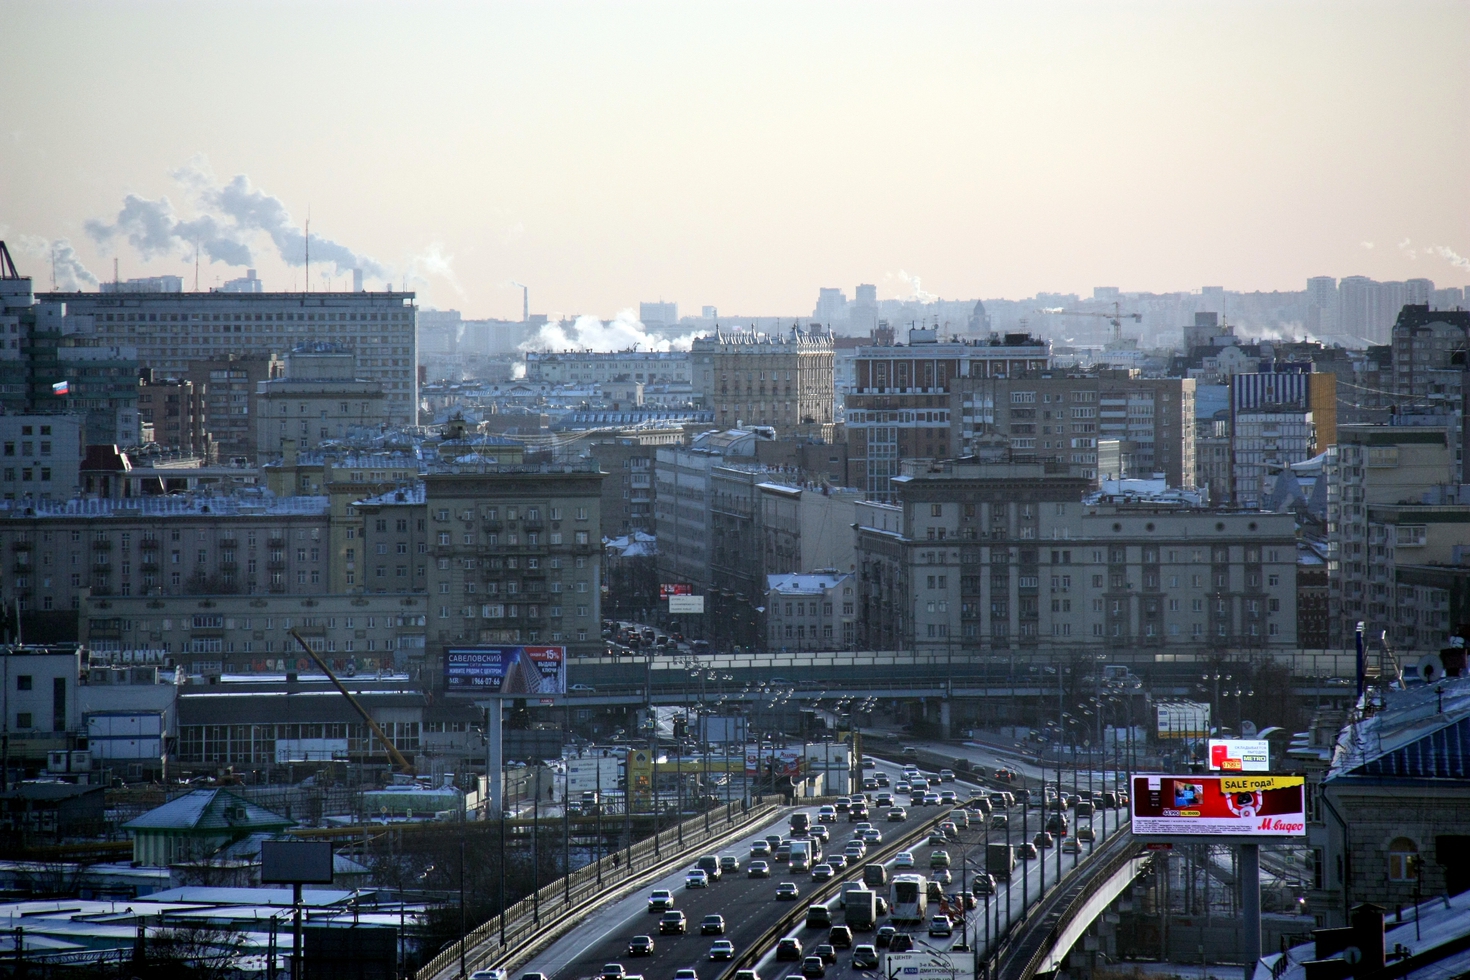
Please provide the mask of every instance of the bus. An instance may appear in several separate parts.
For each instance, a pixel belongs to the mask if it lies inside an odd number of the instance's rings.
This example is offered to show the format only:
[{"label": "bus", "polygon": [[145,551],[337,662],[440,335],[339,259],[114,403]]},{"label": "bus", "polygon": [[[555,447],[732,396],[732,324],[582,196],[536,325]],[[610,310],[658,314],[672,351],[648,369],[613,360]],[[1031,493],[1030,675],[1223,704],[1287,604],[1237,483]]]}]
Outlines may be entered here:
[{"label": "bus", "polygon": [[926,922],[927,900],[927,881],[924,876],[915,874],[898,874],[893,877],[891,885],[891,919],[894,923],[907,922]]}]

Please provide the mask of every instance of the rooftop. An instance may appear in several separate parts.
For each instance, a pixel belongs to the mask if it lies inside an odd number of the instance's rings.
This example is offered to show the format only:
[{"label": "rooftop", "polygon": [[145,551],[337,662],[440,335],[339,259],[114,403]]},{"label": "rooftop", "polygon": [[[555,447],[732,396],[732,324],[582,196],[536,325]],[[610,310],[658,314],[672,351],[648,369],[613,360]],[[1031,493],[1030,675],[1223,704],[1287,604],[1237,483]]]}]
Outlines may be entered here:
[{"label": "rooftop", "polygon": [[1340,734],[1326,779],[1381,778],[1428,780],[1470,780],[1470,677],[1446,678],[1431,685],[1411,679],[1405,689],[1388,689],[1369,694],[1371,713],[1350,722]]}]

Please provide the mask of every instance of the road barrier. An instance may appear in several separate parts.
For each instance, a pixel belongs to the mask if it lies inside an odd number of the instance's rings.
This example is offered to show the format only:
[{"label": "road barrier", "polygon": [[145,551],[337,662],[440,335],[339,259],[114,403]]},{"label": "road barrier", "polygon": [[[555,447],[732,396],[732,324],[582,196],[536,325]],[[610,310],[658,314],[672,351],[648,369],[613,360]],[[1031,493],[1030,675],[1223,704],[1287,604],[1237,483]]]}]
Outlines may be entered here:
[{"label": "road barrier", "polygon": [[[706,831],[706,814],[694,817],[623,849],[611,853],[563,878],[558,878],[470,931],[464,938],[446,947],[415,974],[416,980],[442,980],[459,975],[462,944],[468,973],[494,964],[509,970],[518,960],[530,955],[581,918],[582,913],[609,893],[640,884],[690,860],[691,856],[708,852],[710,842],[738,836],[771,817],[785,802],[785,797],[755,797],[748,811],[738,802],[708,812],[709,827]],[[499,938],[504,918],[504,942]]]}]

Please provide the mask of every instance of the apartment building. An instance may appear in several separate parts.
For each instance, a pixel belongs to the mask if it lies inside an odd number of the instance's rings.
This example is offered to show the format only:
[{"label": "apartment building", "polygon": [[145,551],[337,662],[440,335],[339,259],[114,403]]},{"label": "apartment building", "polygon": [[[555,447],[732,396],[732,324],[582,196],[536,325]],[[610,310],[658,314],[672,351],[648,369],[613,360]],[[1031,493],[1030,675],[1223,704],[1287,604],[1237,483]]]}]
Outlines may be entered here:
[{"label": "apartment building", "polygon": [[417,424],[416,318],[415,295],[411,292],[312,292],[308,293],[166,292],[134,292],[124,289],[99,293],[59,292],[38,294],[42,303],[65,304],[68,314],[89,317],[97,343],[136,351],[136,363],[165,375],[184,377],[192,362],[218,360],[233,354],[261,357],[306,345],[333,344],[352,353],[356,360],[355,377],[379,383],[388,419],[395,424]]},{"label": "apartment building", "polygon": [[1426,426],[1353,425],[1339,426],[1336,447],[1324,464],[1327,494],[1328,565],[1330,613],[1329,629],[1333,647],[1351,643],[1356,624],[1369,618],[1370,505],[1422,502],[1425,494],[1450,484],[1456,459],[1449,429]]},{"label": "apartment building", "polygon": [[66,500],[80,492],[82,485],[80,468],[85,455],[85,423],[82,415],[21,415],[0,415],[0,500],[13,501],[29,498]]},{"label": "apartment building", "polygon": [[1293,649],[1296,642],[1294,522],[1289,515],[1218,512],[1189,505],[1182,497],[1121,499],[1087,494],[1089,481],[1062,473],[1048,474],[1043,464],[989,464],[958,461],[909,469],[896,483],[894,505],[865,504],[858,507],[859,642],[864,648],[980,652],[1065,647],[1117,651],[1147,648],[1194,650],[1202,648]]},{"label": "apartment building", "polygon": [[1463,555],[1470,551],[1470,504],[1377,504],[1368,506],[1365,635],[1378,638],[1386,631],[1395,650],[1432,652],[1443,648],[1460,623],[1450,621],[1448,590],[1401,576],[1404,566],[1448,566],[1461,564]]},{"label": "apartment building", "polygon": [[855,575],[827,571],[804,574],[780,574],[768,576],[764,602],[766,609],[766,649],[772,651],[812,651],[851,650],[856,648],[856,616]]},{"label": "apartment building", "polygon": [[1230,502],[1240,507],[1259,508],[1270,493],[1269,477],[1287,466],[1308,460],[1335,443],[1337,436],[1336,411],[1336,375],[1310,371],[1310,365],[1297,365],[1232,375],[1229,383],[1231,456],[1232,461]]},{"label": "apartment building", "polygon": [[546,352],[532,351],[526,353],[526,380],[556,384],[597,385],[607,386],[619,382],[653,385],[687,384],[691,382],[691,353],[683,351],[646,351],[627,350],[615,352],[581,351]]},{"label": "apartment building", "polygon": [[890,331],[886,342],[858,349],[854,363],[855,381],[844,401],[853,483],[872,500],[891,500],[891,479],[900,473],[900,460],[917,458],[940,459],[965,452],[955,447],[951,437],[952,422],[959,419],[950,392],[958,379],[1007,379],[1038,374],[1050,366],[1050,342],[1027,334],[992,335],[988,341],[941,341],[936,330],[910,330],[908,345],[893,344]]},{"label": "apartment building", "polygon": [[390,399],[381,382],[358,375],[358,357],[334,345],[320,344],[291,351],[285,357],[284,375],[257,383],[256,436],[257,451],[270,455],[281,453],[287,440],[294,440],[299,450],[312,450],[327,442],[344,440],[355,433],[371,433],[392,422]]},{"label": "apartment building", "polygon": [[1136,370],[1104,370],[1091,375],[1044,371],[1018,378],[966,377],[954,381],[949,414],[952,456],[970,455],[1002,439],[1016,461],[1029,457],[1064,466],[1072,476],[1097,480],[1099,439],[1118,440],[1122,471],[1112,478],[1149,478],[1161,472],[1171,487],[1193,488],[1196,477],[1194,378],[1142,378]]},{"label": "apartment building", "polygon": [[169,449],[176,449],[207,461],[213,461],[215,453],[204,387],[187,380],[154,378],[151,371],[145,370],[138,382],[137,406],[140,423],[151,428],[152,442]]},{"label": "apartment building", "polygon": [[604,437],[594,437],[587,450],[608,475],[603,484],[601,513],[603,536],[609,538],[627,535],[638,531],[653,533],[655,526],[654,512],[656,456],[659,447],[674,447],[682,445],[684,438],[683,426],[647,430],[629,429]]},{"label": "apartment building", "polygon": [[4,681],[0,694],[0,728],[6,740],[7,765],[44,765],[49,751],[76,748],[72,737],[82,726],[78,703],[78,681],[82,665],[80,648],[75,644],[47,646],[6,646],[0,649],[0,680]]},{"label": "apartment building", "polygon": [[430,606],[431,656],[452,643],[542,643],[566,646],[571,654],[600,652],[601,541],[600,506],[603,476],[594,459],[563,464],[467,465],[434,466],[424,478],[430,561],[426,574]]},{"label": "apartment building", "polygon": [[747,425],[772,426],[782,435],[813,435],[831,441],[835,417],[834,340],[830,329],[814,325],[806,331],[795,325],[785,334],[766,334],[755,331],[729,332],[717,329],[713,335],[694,340],[690,356],[691,384],[704,395],[705,406],[713,411],[716,424],[725,428]]},{"label": "apartment building", "polygon": [[203,393],[204,410],[210,435],[216,446],[219,459],[226,464],[247,465],[257,461],[257,428],[255,422],[256,392],[260,383],[284,375],[285,363],[278,355],[268,354],[229,354],[201,361],[192,361],[182,377]]},{"label": "apartment building", "polygon": [[1465,355],[1467,339],[1470,335],[1470,310],[1434,310],[1426,303],[1402,306],[1393,325],[1390,340],[1393,366],[1392,389],[1400,397],[1428,403],[1443,402],[1458,406],[1464,393]]}]

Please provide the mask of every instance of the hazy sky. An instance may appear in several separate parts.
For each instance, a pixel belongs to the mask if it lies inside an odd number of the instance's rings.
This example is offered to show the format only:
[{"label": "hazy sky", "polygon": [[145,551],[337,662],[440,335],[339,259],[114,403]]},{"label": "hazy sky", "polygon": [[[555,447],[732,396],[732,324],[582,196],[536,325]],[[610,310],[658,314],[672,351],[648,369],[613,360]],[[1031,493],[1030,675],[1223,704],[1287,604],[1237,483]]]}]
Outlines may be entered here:
[{"label": "hazy sky", "polygon": [[[1040,289],[1087,293],[1098,283],[1133,289],[1300,289],[1308,275],[1432,278],[1441,285],[1469,284],[1470,194],[1470,2],[1294,3],[534,3],[0,3],[0,231],[38,282],[49,282],[49,242],[67,238],[91,273],[110,279],[114,254],[124,275],[193,274],[193,240],[208,237],[221,257],[250,257],[271,290],[302,282],[269,235],[293,253],[309,207],[313,232],[381,266],[380,281],[411,282],[426,303],[481,316],[520,316],[519,281],[530,285],[533,312],[611,314],[640,300],[677,299],[683,312],[810,313],[818,287],[877,282],[880,297],[909,295],[918,276],[925,291],[948,297],[1026,296]],[[205,256],[201,286],[243,273]],[[321,269],[326,242],[314,243],[313,280]]]}]

